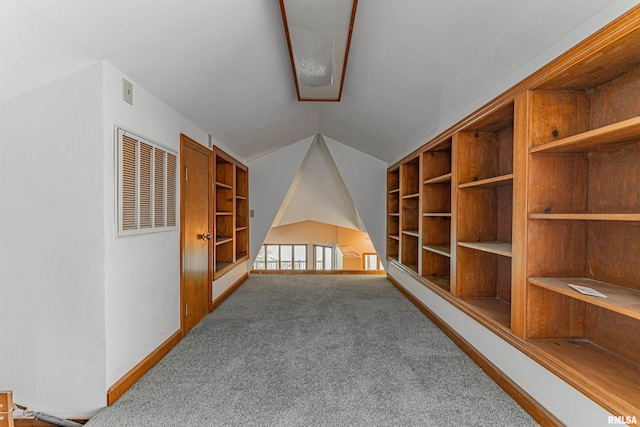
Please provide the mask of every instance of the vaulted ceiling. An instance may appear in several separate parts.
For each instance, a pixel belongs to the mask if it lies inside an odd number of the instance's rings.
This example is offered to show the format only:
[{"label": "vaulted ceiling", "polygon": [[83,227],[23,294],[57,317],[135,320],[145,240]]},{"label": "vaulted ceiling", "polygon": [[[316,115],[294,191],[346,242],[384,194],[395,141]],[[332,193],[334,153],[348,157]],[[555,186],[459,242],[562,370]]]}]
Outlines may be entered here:
[{"label": "vaulted ceiling", "polygon": [[467,107],[585,22],[612,4],[632,4],[631,0],[359,0],[341,103],[297,102],[278,0],[0,0],[0,101],[100,59],[108,61],[140,85],[247,160],[319,133],[384,161],[392,161],[453,120]]}]

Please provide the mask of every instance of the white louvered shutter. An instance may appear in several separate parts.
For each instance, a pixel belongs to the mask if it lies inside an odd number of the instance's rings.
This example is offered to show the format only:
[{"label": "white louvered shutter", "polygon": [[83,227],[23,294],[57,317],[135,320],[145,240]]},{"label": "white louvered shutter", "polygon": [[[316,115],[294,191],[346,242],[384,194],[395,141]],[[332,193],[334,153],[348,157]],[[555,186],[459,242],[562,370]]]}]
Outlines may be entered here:
[{"label": "white louvered shutter", "polygon": [[177,157],[176,153],[157,144],[122,129],[118,129],[117,135],[118,157],[117,165],[118,177],[118,236],[176,229],[177,165]]}]

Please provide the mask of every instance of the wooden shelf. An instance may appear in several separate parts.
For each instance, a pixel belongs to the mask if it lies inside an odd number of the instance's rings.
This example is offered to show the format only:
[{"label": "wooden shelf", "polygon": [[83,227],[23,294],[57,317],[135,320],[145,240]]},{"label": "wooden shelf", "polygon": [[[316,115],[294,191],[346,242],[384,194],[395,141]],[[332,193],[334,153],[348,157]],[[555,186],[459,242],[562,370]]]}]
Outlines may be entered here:
[{"label": "wooden shelf", "polygon": [[597,214],[587,213],[583,214],[573,213],[558,213],[554,214],[536,213],[530,213],[527,218],[532,219],[555,220],[574,220],[597,221],[640,221],[640,214]]},{"label": "wooden shelf", "polygon": [[425,279],[434,285],[443,290],[447,292],[447,293],[450,292],[450,277],[432,276],[424,276],[424,280]]},{"label": "wooden shelf", "polygon": [[640,365],[631,362],[609,351],[586,340],[559,339],[537,340],[528,340],[527,342],[542,353],[542,357],[550,360],[564,372],[569,375],[563,375],[570,383],[577,384],[591,396],[608,401],[619,414],[632,415],[640,414]]},{"label": "wooden shelf", "polygon": [[508,174],[504,175],[465,183],[459,185],[459,188],[488,188],[505,187],[513,184],[513,174]]},{"label": "wooden shelf", "polygon": [[443,256],[450,257],[451,255],[451,250],[449,246],[441,245],[423,245],[423,249]]},{"label": "wooden shelf", "polygon": [[219,148],[214,145],[212,152],[213,191],[215,197],[211,212],[214,220],[214,233],[215,237],[213,256],[213,280],[216,280],[230,270],[236,265],[247,257],[249,246],[248,220],[249,216],[248,189],[249,173],[247,167],[242,164]]},{"label": "wooden shelf", "polygon": [[[613,415],[640,415],[640,261],[640,58],[638,54],[640,5],[611,25],[470,115],[387,169],[387,257],[398,261],[406,273],[555,374]],[[569,287],[569,283],[592,288],[608,297],[601,298],[584,295]]]},{"label": "wooden shelf", "polygon": [[511,320],[511,305],[508,303],[496,297],[461,297],[460,299],[466,303],[475,311],[492,322],[501,327],[508,329],[510,328]]},{"label": "wooden shelf", "polygon": [[229,189],[233,189],[233,187],[231,185],[223,183],[224,182],[216,182],[215,184],[217,187]]},{"label": "wooden shelf", "polygon": [[610,148],[620,145],[624,145],[632,141],[638,141],[640,138],[640,117],[636,117],[575,135],[569,137],[530,148],[529,153],[550,152],[585,152],[592,151],[597,149]]},{"label": "wooden shelf", "polygon": [[422,183],[426,185],[433,184],[437,184],[442,183],[451,182],[452,178],[452,173],[448,173],[443,175],[429,179],[426,180]]},{"label": "wooden shelf", "polygon": [[512,257],[512,244],[503,242],[458,242],[458,245],[461,246],[477,250],[504,256],[508,257]]},{"label": "wooden shelf", "polygon": [[418,265],[416,264],[403,264],[407,267],[413,271],[417,273],[418,271]]},{"label": "wooden shelf", "polygon": [[[547,278],[533,277],[528,279],[530,283],[587,303],[595,305],[620,314],[640,320],[640,290],[631,289],[596,280],[585,278]],[[588,287],[596,290],[607,296],[607,298],[596,297],[584,295],[569,287],[568,284],[573,284]]]},{"label": "wooden shelf", "polygon": [[234,263],[226,262],[217,262],[215,265],[215,270],[218,272],[224,270],[232,265]]}]

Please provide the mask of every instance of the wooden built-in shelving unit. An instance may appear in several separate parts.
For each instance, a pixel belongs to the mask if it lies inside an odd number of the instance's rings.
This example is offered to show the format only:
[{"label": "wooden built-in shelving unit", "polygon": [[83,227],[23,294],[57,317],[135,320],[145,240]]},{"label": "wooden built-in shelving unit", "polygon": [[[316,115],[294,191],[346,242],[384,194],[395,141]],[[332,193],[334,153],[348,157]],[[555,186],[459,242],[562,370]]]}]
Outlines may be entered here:
[{"label": "wooden built-in shelving unit", "polygon": [[215,146],[212,155],[213,185],[214,201],[212,212],[214,228],[213,251],[213,266],[214,280],[221,276],[237,264],[248,259],[249,238],[248,231],[248,168]]},{"label": "wooden built-in shelving unit", "polygon": [[[388,169],[387,258],[413,277],[492,330],[614,414],[640,418],[640,230],[640,6],[466,118]],[[590,287],[608,296],[601,298],[577,293],[569,284]]]}]

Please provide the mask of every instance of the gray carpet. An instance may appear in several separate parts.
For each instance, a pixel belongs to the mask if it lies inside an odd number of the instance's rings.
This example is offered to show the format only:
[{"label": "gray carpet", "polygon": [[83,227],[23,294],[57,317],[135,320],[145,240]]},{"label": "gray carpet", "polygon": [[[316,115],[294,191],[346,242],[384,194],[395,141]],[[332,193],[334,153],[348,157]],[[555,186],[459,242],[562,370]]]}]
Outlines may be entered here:
[{"label": "gray carpet", "polygon": [[113,426],[363,426],[535,426],[535,422],[458,348],[382,276],[332,275],[254,275],[178,344],[173,350],[115,404],[100,411],[86,426],[92,427]]}]

